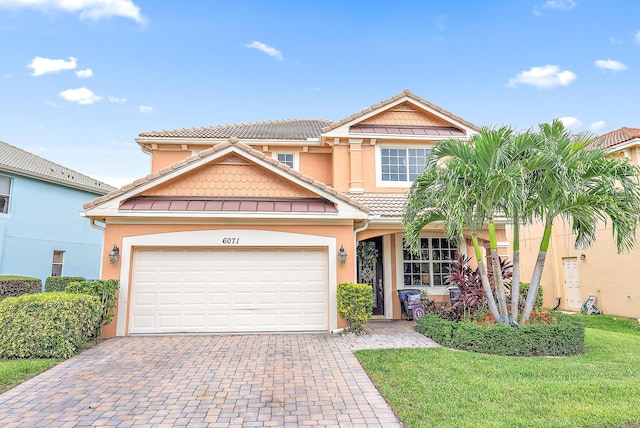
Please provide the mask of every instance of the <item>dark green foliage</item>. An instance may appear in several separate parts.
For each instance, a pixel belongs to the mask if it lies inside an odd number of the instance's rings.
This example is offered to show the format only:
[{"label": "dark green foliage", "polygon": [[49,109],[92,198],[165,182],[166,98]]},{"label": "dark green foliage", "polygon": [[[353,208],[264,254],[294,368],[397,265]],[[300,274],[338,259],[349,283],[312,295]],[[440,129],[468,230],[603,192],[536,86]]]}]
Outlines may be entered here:
[{"label": "dark green foliage", "polygon": [[48,293],[7,298],[0,302],[0,358],[67,358],[73,355],[86,346],[92,333],[98,328],[100,317],[100,303],[96,297],[91,296],[52,292]]},{"label": "dark green foliage", "polygon": [[368,321],[372,315],[373,303],[373,295],[372,288],[369,284],[340,283],[337,289],[337,303],[339,316],[347,322],[349,331],[358,335],[363,332],[363,327]]},{"label": "dark green foliage", "polygon": [[101,311],[100,322],[97,329],[93,334],[94,337],[98,337],[103,327],[111,323],[114,313],[114,309],[116,302],[116,293],[119,287],[119,282],[116,280],[88,280],[90,281],[70,282],[65,288],[65,293],[75,293],[86,294],[97,297],[101,305]]},{"label": "dark green foliage", "polygon": [[71,282],[85,281],[85,277],[67,276],[51,276],[46,279],[45,284],[45,292],[63,292],[66,286]]},{"label": "dark green foliage", "polygon": [[41,280],[37,278],[18,276],[0,276],[0,300],[1,300],[7,297],[14,297],[26,294],[40,293],[42,290],[42,285]]},{"label": "dark green foliage", "polygon": [[428,315],[420,320],[417,330],[443,346],[474,352],[510,356],[563,356],[579,354],[584,352],[584,326],[578,319],[562,314],[557,314],[557,321],[547,324],[529,324],[516,328],[503,324],[495,325],[488,328],[479,326],[473,323],[465,322],[456,323],[442,319],[434,315]]},{"label": "dark green foliage", "polygon": [[[542,286],[538,286],[537,293],[534,303],[534,307],[533,305],[534,310],[542,308],[543,304],[543,293]],[[519,290],[520,288],[520,297],[521,295],[520,302],[524,308],[524,302],[528,293],[530,287],[530,283],[520,283]]]}]

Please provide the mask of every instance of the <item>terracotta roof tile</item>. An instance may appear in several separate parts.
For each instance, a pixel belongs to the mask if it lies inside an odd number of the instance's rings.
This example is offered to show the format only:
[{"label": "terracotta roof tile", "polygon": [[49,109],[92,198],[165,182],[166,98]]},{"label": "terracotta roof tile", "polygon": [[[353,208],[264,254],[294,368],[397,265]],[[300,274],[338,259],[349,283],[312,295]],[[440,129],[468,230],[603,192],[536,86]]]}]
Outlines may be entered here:
[{"label": "terracotta roof tile", "polygon": [[289,119],[287,120],[270,121],[236,124],[231,124],[216,126],[154,131],[140,133],[139,137],[187,138],[225,138],[260,139],[274,139],[305,140],[309,138],[319,138],[322,128],[329,125],[332,121],[317,119]]},{"label": "terracotta roof tile", "polygon": [[372,106],[364,109],[359,112],[352,115],[337,122],[334,122],[321,130],[324,133],[328,132],[344,124],[361,117],[368,113],[373,109],[379,109],[400,99],[406,96],[407,97],[427,106],[432,109],[451,119],[463,124],[468,127],[475,130],[480,130],[477,126],[426,100],[412,93],[408,89],[399,94],[394,96],[386,100]]},{"label": "terracotta roof tile", "polygon": [[604,134],[596,138],[591,145],[592,148],[607,149],[614,147],[619,144],[635,139],[640,139],[640,128],[635,128],[623,127]]},{"label": "terracotta roof tile", "polygon": [[371,215],[389,218],[401,218],[407,198],[407,193],[348,193],[348,196],[360,202],[369,208]]},{"label": "terracotta roof tile", "polygon": [[1,141],[0,142],[0,170],[60,184],[69,187],[74,188],[101,195],[114,190],[115,188],[105,183],[58,164]]}]

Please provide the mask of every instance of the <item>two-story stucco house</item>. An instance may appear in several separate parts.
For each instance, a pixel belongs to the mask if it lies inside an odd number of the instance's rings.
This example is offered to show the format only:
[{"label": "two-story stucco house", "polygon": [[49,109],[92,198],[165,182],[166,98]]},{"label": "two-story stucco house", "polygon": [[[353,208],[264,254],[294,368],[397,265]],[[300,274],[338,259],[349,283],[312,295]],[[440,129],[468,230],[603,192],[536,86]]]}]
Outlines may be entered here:
[{"label": "two-story stucco house", "polygon": [[[634,318],[640,318],[640,277],[637,272],[640,249],[618,254],[612,234],[611,224],[599,223],[596,238],[596,243],[590,248],[581,251],[574,248],[575,237],[572,232],[570,225],[558,222],[554,227],[546,264],[541,283],[543,290],[545,307],[553,307],[557,305],[562,309],[573,311],[579,310],[589,294],[596,296],[596,305],[603,313]],[[606,150],[607,155],[627,158],[634,165],[640,164],[640,128],[624,127],[598,136],[592,146]],[[540,225],[530,227],[521,244],[522,272],[524,278],[528,278],[533,270],[542,231]],[[640,245],[640,230],[636,234],[637,245]]]},{"label": "two-story stucco house", "polygon": [[[336,309],[336,288],[339,283],[359,281],[373,284],[375,296],[374,316],[389,319],[401,318],[397,289],[423,287],[436,299],[448,298],[445,283],[446,269],[457,251],[468,252],[465,244],[458,248],[437,228],[424,230],[420,255],[404,249],[401,217],[408,187],[424,167],[425,158],[436,141],[451,138],[467,139],[478,127],[415,95],[406,91],[336,122],[324,120],[290,120],[147,132],[136,138],[143,151],[151,156],[152,174],[85,205],[85,217],[105,224],[102,277],[119,279],[121,285],[116,320],[104,335],[180,332],[331,331],[343,326]],[[117,264],[104,263],[115,244],[120,252]],[[363,264],[362,247],[373,255]]]},{"label": "two-story stucco house", "polygon": [[78,215],[86,201],[114,190],[111,186],[6,143],[0,141],[0,275],[20,275],[40,278],[44,284],[47,277],[65,275],[98,278],[100,274],[100,258],[103,234]]}]

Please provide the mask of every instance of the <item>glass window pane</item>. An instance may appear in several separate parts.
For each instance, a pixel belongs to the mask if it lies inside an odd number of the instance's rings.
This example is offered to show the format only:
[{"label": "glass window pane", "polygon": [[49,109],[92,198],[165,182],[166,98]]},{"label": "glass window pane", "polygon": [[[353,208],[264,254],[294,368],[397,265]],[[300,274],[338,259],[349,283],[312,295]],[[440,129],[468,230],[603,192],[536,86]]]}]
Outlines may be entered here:
[{"label": "glass window pane", "polygon": [[10,195],[11,179],[12,178],[6,177],[0,177],[0,195]]}]

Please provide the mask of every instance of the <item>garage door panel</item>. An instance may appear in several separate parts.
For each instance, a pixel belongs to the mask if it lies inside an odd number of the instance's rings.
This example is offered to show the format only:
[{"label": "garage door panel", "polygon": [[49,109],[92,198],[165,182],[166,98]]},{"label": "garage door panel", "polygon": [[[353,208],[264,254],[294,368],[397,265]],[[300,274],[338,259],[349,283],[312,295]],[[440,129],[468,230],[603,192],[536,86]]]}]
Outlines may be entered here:
[{"label": "garage door panel", "polygon": [[325,251],[310,249],[170,249],[138,249],[134,255],[134,270],[131,297],[130,333],[195,332],[303,331],[328,329],[328,290],[327,257]]}]

